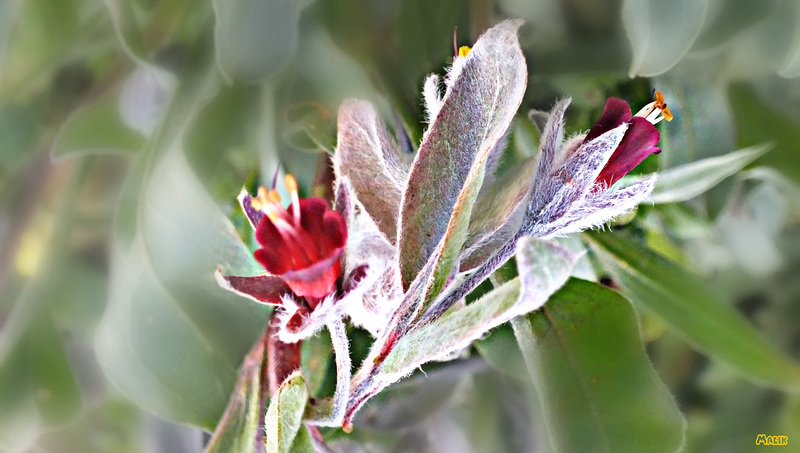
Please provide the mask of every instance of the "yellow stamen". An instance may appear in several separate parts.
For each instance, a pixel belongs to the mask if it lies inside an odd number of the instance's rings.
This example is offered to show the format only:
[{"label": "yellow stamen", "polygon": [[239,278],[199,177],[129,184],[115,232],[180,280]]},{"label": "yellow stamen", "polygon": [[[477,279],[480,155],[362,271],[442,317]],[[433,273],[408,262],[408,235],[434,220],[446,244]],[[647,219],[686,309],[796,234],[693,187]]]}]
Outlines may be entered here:
[{"label": "yellow stamen", "polygon": [[458,50],[458,56],[461,57],[465,57],[470,53],[471,49],[469,46],[461,46]]},{"label": "yellow stamen", "polygon": [[262,207],[262,205],[261,201],[257,198],[252,198],[250,203],[252,208],[256,210],[256,211],[260,211]]},{"label": "yellow stamen", "polygon": [[664,97],[662,93],[656,90],[655,95],[656,99],[654,107],[659,110],[660,110],[665,120],[670,121],[673,119],[673,116],[667,107]]},{"label": "yellow stamen", "polygon": [[667,107],[667,105],[664,100],[664,96],[661,92],[655,91],[655,100],[644,106],[635,116],[643,117],[653,124],[656,124],[663,120],[671,121],[674,117]]},{"label": "yellow stamen", "polygon": [[269,191],[268,196],[268,200],[273,203],[280,203],[281,199],[280,195],[279,194],[276,190],[273,189]]},{"label": "yellow stamen", "polygon": [[296,180],[292,174],[286,174],[284,182],[285,186],[291,197],[293,206],[293,216],[296,227],[300,225],[300,210],[298,189],[298,185]]},{"label": "yellow stamen", "polygon": [[273,223],[277,225],[280,220],[281,220],[279,214],[276,210],[272,209],[268,209],[267,211],[266,209],[266,214]]},{"label": "yellow stamen", "polygon": [[287,174],[284,181],[285,185],[286,188],[289,193],[296,192],[298,191],[298,185],[296,179],[291,174]]}]

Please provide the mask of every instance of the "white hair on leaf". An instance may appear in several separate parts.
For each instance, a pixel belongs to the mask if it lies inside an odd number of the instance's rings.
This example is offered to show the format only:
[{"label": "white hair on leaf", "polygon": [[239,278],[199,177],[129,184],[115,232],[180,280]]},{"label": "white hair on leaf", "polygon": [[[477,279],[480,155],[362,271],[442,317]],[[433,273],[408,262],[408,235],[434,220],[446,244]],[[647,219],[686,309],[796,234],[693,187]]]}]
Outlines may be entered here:
[{"label": "white hair on leaf", "polygon": [[280,341],[287,343],[293,343],[311,337],[329,322],[341,318],[345,310],[344,301],[337,300],[333,294],[331,294],[323,299],[317,306],[306,315],[302,317],[300,326],[296,328],[290,328],[288,324],[301,308],[298,302],[290,295],[282,295],[283,309],[275,313],[279,323],[278,337]]}]

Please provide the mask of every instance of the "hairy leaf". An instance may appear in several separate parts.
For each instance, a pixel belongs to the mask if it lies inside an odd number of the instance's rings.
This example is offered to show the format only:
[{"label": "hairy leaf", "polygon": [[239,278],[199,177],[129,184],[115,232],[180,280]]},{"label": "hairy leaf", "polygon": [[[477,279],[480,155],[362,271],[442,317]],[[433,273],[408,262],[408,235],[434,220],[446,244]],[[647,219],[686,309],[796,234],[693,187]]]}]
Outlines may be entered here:
[{"label": "hairy leaf", "polygon": [[487,190],[483,190],[476,201],[477,208],[470,220],[468,237],[464,244],[464,251],[462,256],[459,270],[463,272],[474,268],[487,260],[519,230],[531,190],[533,176],[536,165],[535,159],[530,158],[521,163],[518,167],[500,176],[499,181]]},{"label": "hairy leaf", "polygon": [[395,242],[397,237],[397,226],[403,189],[408,175],[407,164],[403,160],[397,145],[390,136],[385,126],[372,105],[365,101],[348,100],[339,108],[337,148],[333,160],[337,177],[349,180],[357,198],[388,240]]},{"label": "hairy leaf", "polygon": [[423,363],[445,357],[467,346],[486,332],[506,322],[515,316],[527,313],[542,306],[549,296],[566,281],[576,261],[577,257],[551,242],[530,238],[522,238],[518,244],[517,255],[520,277],[501,286],[469,305],[449,312],[434,321],[413,329],[398,342],[383,364],[382,373],[397,379],[410,372]]},{"label": "hairy leaf", "polygon": [[266,439],[266,453],[289,453],[294,440],[302,426],[302,417],[308,396],[305,381],[300,374],[294,374],[286,379],[281,385],[277,393],[271,400],[265,419]]},{"label": "hairy leaf", "polygon": [[205,449],[205,453],[262,453],[257,449],[256,442],[258,430],[263,426],[260,419],[261,409],[266,402],[261,399],[262,384],[261,373],[265,355],[263,342],[259,341],[245,358],[240,373],[238,382],[226,409]]},{"label": "hairy leaf", "polygon": [[522,99],[527,79],[525,61],[517,40],[517,32],[520,22],[508,20],[494,27],[479,38],[471,52],[459,64],[460,71],[451,70],[450,81],[438,114],[425,135],[415,159],[404,195],[401,213],[399,243],[402,284],[406,288],[435,253],[438,264],[434,273],[434,293],[449,275],[466,236],[472,206],[482,183],[486,163],[493,148],[508,128]]}]

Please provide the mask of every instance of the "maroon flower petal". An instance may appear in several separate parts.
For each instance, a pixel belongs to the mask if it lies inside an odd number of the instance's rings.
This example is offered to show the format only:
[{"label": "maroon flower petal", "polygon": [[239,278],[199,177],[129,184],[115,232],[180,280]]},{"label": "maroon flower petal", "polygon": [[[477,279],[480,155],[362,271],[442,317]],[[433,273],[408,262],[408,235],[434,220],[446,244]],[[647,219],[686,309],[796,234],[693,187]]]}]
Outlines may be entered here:
[{"label": "maroon flower petal", "polygon": [[603,109],[601,116],[591,129],[584,139],[584,143],[590,141],[630,120],[632,116],[631,110],[629,104],[620,98],[613,97],[608,99]]},{"label": "maroon flower petal", "polygon": [[326,250],[334,250],[344,247],[347,237],[347,228],[344,218],[337,211],[327,211],[323,218],[323,226],[326,234],[322,235],[321,237],[325,238],[324,246]]},{"label": "maroon flower petal", "polygon": [[267,216],[263,216],[257,225],[255,237],[258,242],[261,246],[276,249],[282,248],[287,246],[283,237],[273,223]]},{"label": "maroon flower petal", "polygon": [[341,273],[340,257],[342,249],[338,249],[329,258],[317,262],[307,268],[296,270],[291,270],[278,276],[284,280],[295,294],[311,300],[323,298],[332,293],[335,286],[336,281]]},{"label": "maroon flower petal", "polygon": [[341,214],[330,209],[326,200],[319,198],[299,199],[300,219],[299,226],[294,219],[295,207],[293,203],[276,221],[266,216],[260,220],[256,233],[256,238],[262,247],[254,253],[255,258],[273,275],[282,279],[296,295],[304,297],[308,300],[321,299],[334,291],[337,280],[341,274],[341,264],[339,259],[346,243],[347,235],[346,223]]},{"label": "maroon flower petal", "polygon": [[254,256],[259,263],[271,274],[276,275],[282,274],[290,270],[293,263],[292,258],[282,255],[275,250],[270,248],[261,248],[254,251]]},{"label": "maroon flower petal", "polygon": [[599,175],[595,183],[602,184],[606,189],[624,176],[650,155],[658,153],[662,150],[656,146],[661,136],[655,126],[642,117],[635,117],[630,120],[630,125],[621,142]]},{"label": "maroon flower petal", "polygon": [[281,296],[291,292],[289,286],[280,278],[273,276],[250,276],[246,277],[236,276],[226,276],[222,274],[220,270],[216,270],[215,277],[220,287],[261,303],[278,306],[282,304]]}]

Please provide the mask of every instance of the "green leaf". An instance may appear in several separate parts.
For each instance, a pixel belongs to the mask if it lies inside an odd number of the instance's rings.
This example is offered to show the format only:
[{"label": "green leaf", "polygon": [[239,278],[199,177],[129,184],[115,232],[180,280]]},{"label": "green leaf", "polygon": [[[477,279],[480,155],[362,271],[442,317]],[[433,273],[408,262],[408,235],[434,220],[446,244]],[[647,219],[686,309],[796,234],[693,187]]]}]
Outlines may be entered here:
[{"label": "green leaf", "polygon": [[[74,0],[67,0],[55,2],[48,0],[28,0],[19,4],[16,16],[12,15],[12,20],[16,20],[7,42],[0,66],[0,97],[6,96],[19,98],[49,85],[50,81],[48,76],[56,69],[56,63],[68,57],[67,49],[76,43],[82,26],[86,26],[86,17],[87,3]],[[15,1],[12,0],[9,6],[13,11]]]},{"label": "green leaf", "polygon": [[791,78],[800,76],[800,5],[796,2],[786,2],[792,9],[791,13],[794,15],[794,28],[793,37],[784,60],[779,68],[778,73],[781,77]]},{"label": "green leaf", "polygon": [[292,443],[291,447],[289,451],[292,453],[316,453],[319,451],[315,446],[314,442],[310,434],[308,429],[301,428],[298,432]]},{"label": "green leaf", "polygon": [[3,409],[0,413],[0,451],[26,451],[34,444],[39,428],[39,417],[25,362],[25,352],[23,348],[16,348],[5,355],[3,362],[0,366],[0,405]]},{"label": "green leaf", "polygon": [[622,7],[622,19],[632,48],[633,56],[629,72],[630,77],[640,76],[651,77],[665,72],[675,65],[688,51],[700,33],[708,7],[708,0],[674,0],[670,1],[652,0],[624,0]]},{"label": "green leaf", "polygon": [[204,453],[261,453],[256,450],[256,439],[260,425],[261,406],[266,403],[261,400],[262,386],[261,376],[262,368],[265,358],[264,343],[259,340],[245,358],[240,373],[238,382],[225,411],[215,431],[206,448]]},{"label": "green leaf", "polygon": [[689,200],[707,191],[726,178],[736,173],[762,155],[769,149],[770,145],[761,145],[743,149],[721,156],[703,159],[659,172],[659,176],[654,189],[647,201],[655,204],[679,202]]},{"label": "green leaf", "polygon": [[229,222],[204,192],[203,188],[192,174],[180,150],[174,148],[159,164],[145,186],[139,215],[135,219],[137,230],[130,248],[118,242],[113,250],[109,305],[100,324],[96,345],[100,362],[109,378],[137,403],[165,418],[194,424],[211,429],[222,414],[235,383],[239,363],[266,323],[266,309],[218,287],[212,275],[219,266],[232,274],[249,275],[259,273],[259,268]]},{"label": "green leaf", "polygon": [[28,156],[33,154],[40,125],[32,108],[15,104],[3,104],[0,108],[0,168],[13,171],[23,164]]},{"label": "green leaf", "polygon": [[0,364],[0,405],[3,409],[0,413],[0,450],[19,451],[14,449],[32,440],[40,431],[42,427],[63,424],[72,420],[82,408],[81,394],[60,337],[47,313],[39,313],[26,330],[24,338],[7,353]]},{"label": "green leaf", "polygon": [[[219,177],[220,169],[233,146],[246,135],[246,129],[250,120],[258,114],[256,107],[259,98],[257,90],[253,87],[240,84],[236,84],[222,88],[213,99],[203,107],[187,132],[185,138],[185,150],[192,168],[197,174],[198,179],[207,183],[215,177]],[[235,186],[241,187],[241,182],[237,181]]]},{"label": "green leaf", "polygon": [[26,351],[31,382],[35,393],[35,399],[43,423],[47,425],[63,424],[72,419],[82,408],[81,395],[62,341],[49,316],[43,315],[38,318],[27,334]]},{"label": "green leaf", "polygon": [[206,43],[202,38],[190,52],[179,84],[161,123],[140,154],[123,188],[114,225],[109,302],[98,328],[95,345],[99,361],[109,379],[127,396],[146,409],[168,419],[197,425],[212,430],[223,413],[235,384],[239,364],[267,321],[264,309],[219,288],[213,278],[214,271],[220,266],[241,275],[256,273],[257,266],[233,228],[192,174],[179,147],[181,138],[199,108],[216,86],[216,77]]},{"label": "green leaf", "polygon": [[281,385],[276,395],[272,398],[265,418],[266,440],[266,453],[287,453],[292,451],[292,444],[302,427],[302,418],[308,396],[305,381],[301,374],[294,374],[286,379]]},{"label": "green leaf", "polygon": [[236,78],[248,81],[257,81],[271,75],[286,65],[293,57],[297,47],[299,15],[302,3],[298,0],[273,0],[269,1],[257,0],[214,0],[213,4],[216,17],[215,34],[217,62],[221,71],[229,78]]},{"label": "green leaf", "polygon": [[333,351],[330,334],[327,330],[321,330],[320,332],[302,342],[302,352],[301,359],[303,375],[308,376],[307,383],[310,396],[317,397],[327,394],[327,390],[331,389],[336,386],[329,371],[333,366]]},{"label": "green leaf", "polygon": [[51,156],[57,161],[75,158],[90,154],[120,153],[138,151],[144,144],[143,136],[125,125],[120,115],[116,96],[109,96],[96,103],[82,108],[71,114],[61,127],[54,141],[51,151]]},{"label": "green leaf", "polygon": [[398,242],[402,283],[406,290],[430,259],[435,260],[431,284],[426,291],[427,301],[438,293],[451,273],[467,235],[472,208],[481,187],[490,153],[510,125],[523,97],[527,80],[525,61],[517,39],[518,21],[508,20],[490,29],[479,38],[471,52],[461,61],[459,73],[451,72],[451,80],[439,110],[425,134],[414,162],[403,197]]},{"label": "green leaf", "polygon": [[747,378],[765,385],[783,388],[800,388],[800,367],[788,359],[754,330],[752,326],[729,304],[694,275],[684,270],[674,263],[652,252],[635,241],[614,234],[591,232],[586,234],[599,251],[602,262],[622,286],[624,294],[637,304],[645,307],[655,313],[690,343],[713,358],[735,369]]},{"label": "green leaf", "polygon": [[499,0],[498,3],[500,7],[508,17],[517,17],[523,19],[532,31],[534,42],[538,44],[554,46],[562,40],[567,29],[563,11],[564,7],[562,4],[548,0]]},{"label": "green leaf", "polygon": [[[796,159],[797,145],[800,141],[800,130],[797,119],[787,113],[793,111],[799,104],[786,102],[785,90],[777,90],[774,96],[764,98],[751,85],[733,85],[730,91],[731,108],[735,118],[735,123],[734,127],[741,147],[752,146],[768,141],[774,144],[774,150],[759,160],[759,164],[775,168],[791,179],[796,181],[800,180],[800,159]],[[777,108],[786,105],[786,110],[781,111]],[[765,86],[770,84],[765,81]]]},{"label": "green leaf", "polygon": [[491,367],[509,376],[519,379],[525,379],[529,376],[525,367],[523,358],[510,324],[503,324],[475,343],[474,344],[478,351]]},{"label": "green leaf", "polygon": [[0,3],[0,66],[2,66],[9,39],[12,34],[13,29],[16,22],[17,14],[22,0],[8,0]]},{"label": "green leaf", "polygon": [[142,62],[148,61],[148,50],[145,44],[144,38],[141,27],[136,19],[133,5],[131,0],[103,0],[108,10],[112,23],[123,48],[131,58],[137,61]]},{"label": "green leaf", "polygon": [[636,314],[628,301],[612,291],[594,283],[572,278],[562,289],[555,293],[541,310],[512,321],[535,386],[543,415],[555,452],[678,452],[684,443],[684,420],[672,397],[651,366],[642,344]]}]

